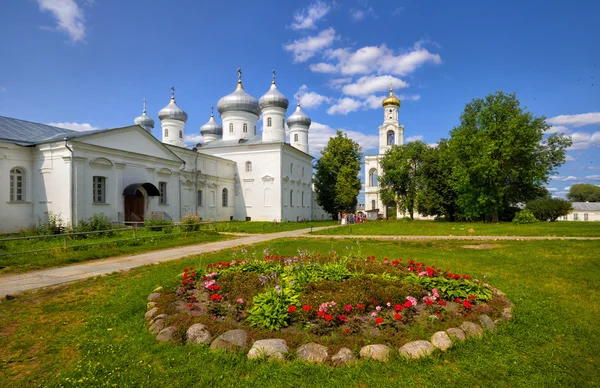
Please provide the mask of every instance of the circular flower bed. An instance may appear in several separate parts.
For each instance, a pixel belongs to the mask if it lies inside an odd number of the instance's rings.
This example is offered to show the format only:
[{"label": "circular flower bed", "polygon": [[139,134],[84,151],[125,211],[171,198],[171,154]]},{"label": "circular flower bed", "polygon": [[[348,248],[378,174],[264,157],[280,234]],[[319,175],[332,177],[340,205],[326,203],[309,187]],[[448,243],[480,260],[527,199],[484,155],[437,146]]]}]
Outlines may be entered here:
[{"label": "circular flower bed", "polygon": [[[273,255],[265,255],[262,260],[248,259],[210,264],[205,269],[184,268],[179,286],[172,292],[157,292],[150,295],[149,311],[146,316],[150,323],[150,331],[158,334],[158,339],[211,344],[211,348],[243,349],[249,340],[256,344],[266,339],[282,341],[284,348],[274,352],[284,357],[288,345],[306,353],[306,346],[316,351],[336,352],[343,348],[357,354],[367,348],[374,359],[372,346],[400,347],[412,341],[432,343],[420,340],[431,337],[435,346],[443,350],[449,346],[438,346],[433,338],[442,336],[444,341],[451,336],[480,335],[483,327],[491,330],[499,319],[510,318],[510,301],[500,292],[468,275],[410,260],[369,257],[364,258],[330,255],[326,256],[302,254],[294,257]],[[226,337],[244,332],[241,339],[231,342]]]}]

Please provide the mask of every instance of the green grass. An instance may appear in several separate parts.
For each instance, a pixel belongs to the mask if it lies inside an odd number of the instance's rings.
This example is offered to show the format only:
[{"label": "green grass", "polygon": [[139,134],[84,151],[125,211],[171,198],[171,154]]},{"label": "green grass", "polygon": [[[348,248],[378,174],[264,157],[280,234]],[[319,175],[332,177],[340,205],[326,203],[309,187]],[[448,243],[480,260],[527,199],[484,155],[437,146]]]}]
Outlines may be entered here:
[{"label": "green grass", "polygon": [[[510,223],[497,223],[499,224],[468,222],[441,222],[421,220],[399,220],[395,221],[378,221],[349,225],[313,232],[314,234],[325,235],[409,235],[436,236],[568,236],[591,237],[600,237],[600,222],[575,222],[571,221],[547,222],[539,222],[532,224],[517,225]],[[475,229],[469,234],[468,229]]]},{"label": "green grass", "polygon": [[256,221],[246,222],[235,221],[223,222],[216,222],[215,227],[219,232],[224,232],[250,233],[254,234],[271,233],[280,232],[317,227],[336,225],[337,221],[326,220],[328,221],[286,222],[281,223]]},{"label": "green grass", "polygon": [[334,368],[306,364],[298,361],[284,362],[248,361],[244,355],[213,352],[202,346],[185,346],[172,343],[159,345],[147,331],[143,316],[146,310],[146,297],[156,286],[175,287],[182,268],[191,265],[198,267],[211,262],[233,258],[230,251],[155,265],[28,294],[2,303],[0,309],[0,386],[13,387],[48,386],[163,386],[184,387],[201,386],[272,387],[303,386],[508,386],[594,386],[600,379],[600,310],[598,280],[600,273],[600,241],[502,241],[496,249],[466,249],[461,246],[474,242],[458,241],[405,242],[400,241],[299,239],[274,241],[248,250],[262,256],[262,248],[269,247],[273,254],[294,254],[300,248],[327,254],[330,250],[392,258],[411,258],[483,279],[507,293],[514,303],[514,319],[479,339],[457,344],[445,354],[437,352],[430,358],[412,361],[395,358],[390,363],[364,362],[352,367]]}]

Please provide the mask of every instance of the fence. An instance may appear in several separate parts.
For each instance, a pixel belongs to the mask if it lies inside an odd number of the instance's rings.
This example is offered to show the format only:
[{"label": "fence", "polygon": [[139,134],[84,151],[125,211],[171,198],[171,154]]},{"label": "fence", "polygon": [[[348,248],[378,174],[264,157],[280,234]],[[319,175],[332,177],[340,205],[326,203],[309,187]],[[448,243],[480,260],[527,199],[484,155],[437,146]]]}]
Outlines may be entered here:
[{"label": "fence", "polygon": [[[139,226],[139,223],[131,223],[130,227],[119,228],[97,231],[70,233],[65,233],[49,235],[16,237],[0,239],[0,257],[36,253],[60,249],[64,250],[103,244],[110,244],[122,241],[150,238],[155,238],[170,237],[183,234],[185,236],[196,233],[204,233],[207,231],[217,232],[213,221],[205,221],[194,223],[176,223],[154,224],[146,226]],[[47,247],[42,248],[14,251],[10,252],[9,245],[14,245],[33,246],[38,245],[38,241]],[[101,240],[90,242],[90,239],[95,239],[102,238]],[[164,234],[155,233],[162,231]],[[203,225],[209,227],[203,229]]]}]

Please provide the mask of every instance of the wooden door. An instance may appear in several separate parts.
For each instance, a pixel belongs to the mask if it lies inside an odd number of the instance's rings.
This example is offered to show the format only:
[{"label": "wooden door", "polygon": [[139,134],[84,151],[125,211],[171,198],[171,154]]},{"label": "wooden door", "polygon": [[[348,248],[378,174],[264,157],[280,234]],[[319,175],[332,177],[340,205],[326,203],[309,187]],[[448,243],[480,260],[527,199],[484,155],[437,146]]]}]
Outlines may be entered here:
[{"label": "wooden door", "polygon": [[144,196],[138,189],[134,196],[125,196],[125,220],[129,222],[144,221],[144,209],[145,205]]}]

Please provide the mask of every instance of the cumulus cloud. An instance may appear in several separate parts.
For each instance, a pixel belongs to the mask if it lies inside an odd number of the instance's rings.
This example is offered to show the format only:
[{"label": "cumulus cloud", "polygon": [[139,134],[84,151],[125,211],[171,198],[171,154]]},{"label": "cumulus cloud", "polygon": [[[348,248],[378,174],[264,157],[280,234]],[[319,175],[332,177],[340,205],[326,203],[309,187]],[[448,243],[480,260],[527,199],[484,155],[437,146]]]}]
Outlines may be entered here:
[{"label": "cumulus cloud", "polygon": [[546,121],[548,124],[565,126],[566,125],[578,127],[589,125],[596,125],[600,124],[600,112],[593,112],[589,113],[570,115],[561,115],[549,118]]},{"label": "cumulus cloud", "polygon": [[356,22],[364,20],[367,16],[376,17],[374,10],[372,7],[370,7],[366,9],[354,9],[354,8],[349,10],[350,19]]},{"label": "cumulus cloud", "polygon": [[548,191],[553,192],[557,191],[559,189],[555,188],[554,188],[550,187],[552,188],[547,188]]},{"label": "cumulus cloud", "polygon": [[391,86],[397,89],[409,87],[409,84],[398,78],[388,75],[381,76],[364,76],[360,78],[354,83],[343,86],[341,91],[345,94],[353,96],[362,96],[371,95],[374,93],[388,90]]},{"label": "cumulus cloud", "polygon": [[573,145],[568,149],[573,150],[586,149],[592,147],[600,147],[600,131],[597,131],[593,133],[581,132],[576,132],[571,135]]},{"label": "cumulus cloud", "polygon": [[363,106],[362,102],[352,98],[345,97],[337,100],[337,102],[328,109],[327,113],[331,115],[338,115],[336,114],[346,115],[351,112],[357,111]]},{"label": "cumulus cloud", "polygon": [[544,132],[547,134],[562,133],[566,133],[565,134],[570,132],[570,129],[565,126],[552,126],[547,130]]},{"label": "cumulus cloud", "polygon": [[318,1],[306,8],[296,13],[293,17],[294,21],[291,25],[291,28],[295,30],[313,29],[316,28],[316,23],[327,15],[331,9],[331,6],[321,1]]},{"label": "cumulus cloud", "polygon": [[570,155],[566,154],[566,160],[567,162],[571,161],[575,161],[576,159]]},{"label": "cumulus cloud", "polygon": [[320,62],[322,63],[312,64],[309,67],[311,71],[321,73],[335,73],[337,72],[337,68],[333,65],[328,63]]},{"label": "cumulus cloud", "polygon": [[342,77],[344,78],[339,78],[333,79],[328,82],[328,86],[332,88],[333,89],[340,89],[346,84],[350,83],[353,79],[350,77]]},{"label": "cumulus cloud", "polygon": [[585,177],[588,180],[592,180],[597,181],[595,180],[600,180],[600,175],[589,175]]},{"label": "cumulus cloud", "polygon": [[88,123],[65,122],[57,122],[55,123],[47,123],[47,125],[53,126],[80,132],[87,131],[95,130],[100,129]]},{"label": "cumulus cloud", "polygon": [[85,34],[85,24],[84,13],[74,0],[37,0],[40,10],[44,12],[50,12],[56,20],[57,25],[55,29],[61,30],[67,33],[73,42],[83,41]]},{"label": "cumulus cloud", "polygon": [[190,134],[184,136],[184,141],[187,146],[194,146],[199,143],[203,143],[204,139],[202,135],[198,134]]},{"label": "cumulus cloud", "polygon": [[423,140],[423,136],[421,135],[417,135],[415,136],[411,136],[406,138],[405,141],[407,143],[417,141],[421,141]]},{"label": "cumulus cloud", "polygon": [[571,189],[571,186],[567,186],[563,188],[563,190],[568,191]]},{"label": "cumulus cloud", "polygon": [[285,50],[293,53],[295,63],[302,63],[313,57],[318,51],[323,50],[331,45],[337,37],[334,29],[331,27],[322,31],[317,35],[295,40],[291,43],[284,45]]},{"label": "cumulus cloud", "polygon": [[580,178],[573,176],[552,176],[549,178],[555,181],[575,181],[579,179],[581,179]]},{"label": "cumulus cloud", "polygon": [[302,85],[296,94],[300,94],[300,103],[302,107],[308,109],[319,106],[324,103],[330,103],[334,100],[330,97],[325,96],[319,94],[315,92],[309,92],[307,85]]},{"label": "cumulus cloud", "polygon": [[[321,151],[327,144],[330,138],[336,136],[336,130],[325,124],[313,122],[310,128],[310,138],[309,151],[311,155],[318,157]],[[364,152],[371,151],[378,149],[379,145],[379,139],[378,135],[368,135],[358,131],[340,129],[350,138],[360,144]]]}]

